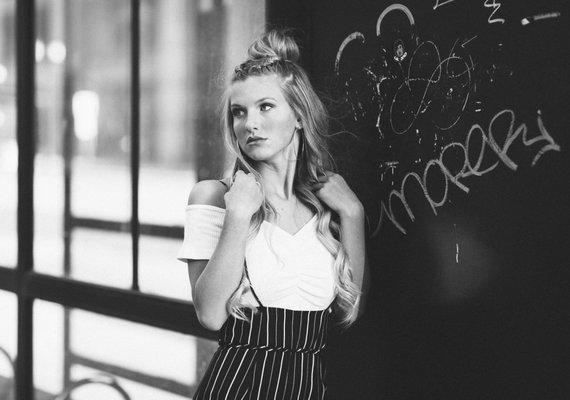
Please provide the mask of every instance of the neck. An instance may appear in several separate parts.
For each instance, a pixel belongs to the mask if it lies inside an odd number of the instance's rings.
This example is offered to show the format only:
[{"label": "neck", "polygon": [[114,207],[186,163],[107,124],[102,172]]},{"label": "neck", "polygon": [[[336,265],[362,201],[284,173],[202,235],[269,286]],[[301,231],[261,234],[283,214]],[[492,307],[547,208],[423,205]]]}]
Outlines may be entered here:
[{"label": "neck", "polygon": [[283,200],[287,200],[294,197],[293,188],[296,164],[297,160],[291,160],[278,163],[264,163],[258,166],[258,170],[268,198],[277,198]]},{"label": "neck", "polygon": [[276,155],[274,159],[261,162],[255,167],[260,174],[262,182],[268,199],[276,198],[280,200],[288,200],[294,198],[293,188],[299,145],[299,141],[298,134],[294,132],[291,142],[283,151]]}]

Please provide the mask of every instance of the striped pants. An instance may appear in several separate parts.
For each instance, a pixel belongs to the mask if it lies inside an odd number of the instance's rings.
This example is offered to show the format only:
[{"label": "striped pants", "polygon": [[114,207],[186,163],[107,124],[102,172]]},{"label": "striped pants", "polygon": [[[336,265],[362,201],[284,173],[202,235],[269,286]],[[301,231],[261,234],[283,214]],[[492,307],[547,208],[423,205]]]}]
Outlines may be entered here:
[{"label": "striped pants", "polygon": [[299,311],[261,306],[255,314],[249,309],[246,313],[251,322],[240,320],[230,316],[219,333],[219,346],[193,398],[194,400],[211,399],[285,400],[296,399],[300,400],[325,399],[325,368],[320,354],[324,348],[329,317],[331,309],[315,311]]}]

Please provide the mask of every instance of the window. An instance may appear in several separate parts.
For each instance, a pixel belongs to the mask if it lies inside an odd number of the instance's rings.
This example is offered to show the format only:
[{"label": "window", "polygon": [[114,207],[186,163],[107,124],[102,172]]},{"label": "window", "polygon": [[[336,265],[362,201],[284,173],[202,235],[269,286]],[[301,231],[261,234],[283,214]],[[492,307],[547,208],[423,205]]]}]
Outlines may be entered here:
[{"label": "window", "polygon": [[[19,3],[0,0],[0,184],[8,190],[0,195],[0,318],[14,330],[0,333],[0,399],[13,387],[13,376],[20,376],[30,394],[33,384],[37,400],[72,390],[76,399],[121,398],[121,389],[135,399],[185,399],[192,393],[216,346],[214,334],[200,327],[192,309],[186,266],[175,259],[183,234],[184,204],[195,181],[221,176],[231,161],[225,152],[219,132],[217,108],[226,75],[243,59],[250,40],[265,28],[265,6],[262,0],[143,0],[139,1],[43,0]],[[11,374],[8,359],[15,359],[15,337],[19,335],[25,350],[16,374]],[[20,71],[33,70],[17,88],[16,63]],[[34,112],[36,135],[28,128]],[[18,212],[26,218],[18,229],[16,223]],[[18,334],[16,307],[21,305]],[[24,391],[16,399],[30,398]],[[16,104],[16,93],[25,100]],[[18,155],[23,162],[18,173]]]}]

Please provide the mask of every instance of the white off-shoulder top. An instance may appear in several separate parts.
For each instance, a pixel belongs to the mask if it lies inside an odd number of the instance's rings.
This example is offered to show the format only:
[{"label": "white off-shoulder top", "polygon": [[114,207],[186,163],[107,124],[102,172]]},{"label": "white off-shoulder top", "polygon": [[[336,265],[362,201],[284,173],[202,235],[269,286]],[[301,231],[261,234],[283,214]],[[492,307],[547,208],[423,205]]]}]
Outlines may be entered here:
[{"label": "white off-shoulder top", "polygon": [[[311,311],[326,309],[334,299],[334,277],[333,268],[334,258],[319,240],[316,233],[316,223],[317,219],[316,215],[293,235],[267,221],[263,221],[256,236],[246,241],[245,260],[250,283],[262,306]],[[177,255],[178,260],[184,261],[191,259],[209,259],[214,251],[221,233],[226,209],[208,205],[187,205],[185,216],[184,241]],[[250,291],[243,300],[245,304],[257,304]]]}]

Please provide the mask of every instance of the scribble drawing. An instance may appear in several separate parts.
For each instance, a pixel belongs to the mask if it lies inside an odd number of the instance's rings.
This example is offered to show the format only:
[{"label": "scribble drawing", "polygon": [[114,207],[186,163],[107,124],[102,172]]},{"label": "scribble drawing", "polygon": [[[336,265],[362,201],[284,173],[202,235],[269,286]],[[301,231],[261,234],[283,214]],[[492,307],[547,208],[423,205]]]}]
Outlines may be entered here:
[{"label": "scribble drawing", "polygon": [[[414,52],[409,63],[407,74],[398,88],[390,106],[389,118],[391,127],[394,133],[403,134],[409,131],[420,114],[425,112],[428,107],[438,107],[437,118],[434,122],[439,129],[446,130],[454,126],[459,120],[468,100],[472,82],[471,75],[472,68],[467,61],[460,57],[451,55],[441,60],[439,51],[435,43],[428,41],[421,44]],[[437,64],[430,72],[432,64]],[[453,55],[455,44],[451,51]]]},{"label": "scribble drawing", "polygon": [[[415,22],[412,12],[402,4],[393,4],[382,11],[377,21],[376,30],[377,38],[382,44],[379,52],[370,57],[367,62],[355,71],[345,74],[341,72],[344,52],[350,44],[358,40],[361,50],[366,42],[365,35],[358,31],[350,34],[345,38],[340,46],[335,59],[335,73],[342,79],[344,90],[344,98],[351,108],[353,120],[357,122],[374,118],[377,131],[380,139],[384,138],[386,128],[397,134],[403,134],[409,131],[420,116],[430,110],[430,118],[434,118],[434,125],[441,130],[450,129],[458,122],[467,104],[472,86],[472,74],[474,63],[466,48],[467,44],[476,38],[476,35],[463,42],[457,39],[447,57],[442,59],[437,45],[432,41],[421,42],[418,36],[405,41],[400,37],[394,39],[391,50],[383,41],[382,24],[388,14],[396,12],[404,13],[409,29],[412,33]],[[398,62],[396,66],[389,64],[388,59]],[[411,44],[415,45],[415,49],[406,48]],[[401,64],[407,60],[407,67]]]},{"label": "scribble drawing", "polygon": [[[502,42],[493,43],[491,48],[478,33],[452,39],[448,51],[438,43],[437,38],[423,40],[414,28],[416,23],[412,11],[398,3],[385,8],[377,19],[375,37],[369,40],[361,30],[350,33],[342,42],[336,54],[334,69],[351,117],[359,126],[376,127],[378,157],[377,164],[379,181],[387,194],[379,204],[380,216],[374,234],[378,233],[383,222],[387,220],[402,233],[406,234],[405,226],[417,219],[410,198],[412,192],[419,193],[434,214],[447,203],[450,190],[454,188],[466,194],[471,191],[464,178],[486,175],[502,165],[515,172],[519,164],[508,151],[519,136],[523,145],[533,151],[532,168],[548,151],[561,151],[561,147],[545,128],[540,110],[537,115],[536,127],[531,134],[526,123],[516,124],[515,112],[507,107],[491,116],[484,110],[490,104],[484,104],[477,86],[490,90],[499,78],[510,79],[514,72],[502,60]],[[489,53],[484,65],[477,65],[471,52],[471,48],[484,49]],[[487,115],[488,127],[484,128],[479,122],[467,121],[465,115],[480,121],[479,116]],[[493,16],[500,7],[500,2],[487,0],[484,6],[493,8]],[[436,2],[437,6],[445,5],[449,2]]]}]

